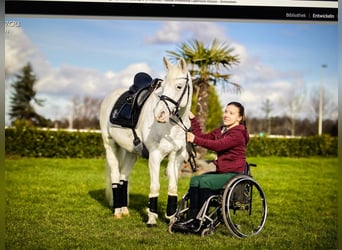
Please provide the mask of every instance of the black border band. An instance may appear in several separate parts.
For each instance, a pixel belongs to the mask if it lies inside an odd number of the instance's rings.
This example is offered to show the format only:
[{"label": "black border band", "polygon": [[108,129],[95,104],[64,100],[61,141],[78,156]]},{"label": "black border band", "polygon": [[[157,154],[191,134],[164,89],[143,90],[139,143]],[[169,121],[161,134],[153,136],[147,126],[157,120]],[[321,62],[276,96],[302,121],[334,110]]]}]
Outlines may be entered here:
[{"label": "black border band", "polygon": [[338,18],[338,12],[337,8],[315,8],[293,7],[250,6],[214,5],[186,4],[163,4],[141,3],[83,2],[41,1],[5,1],[5,14],[23,14],[46,15],[62,15],[85,16],[112,16],[135,17],[173,18],[198,18],[221,19],[247,19],[270,20],[303,21],[312,21],[337,22]]}]

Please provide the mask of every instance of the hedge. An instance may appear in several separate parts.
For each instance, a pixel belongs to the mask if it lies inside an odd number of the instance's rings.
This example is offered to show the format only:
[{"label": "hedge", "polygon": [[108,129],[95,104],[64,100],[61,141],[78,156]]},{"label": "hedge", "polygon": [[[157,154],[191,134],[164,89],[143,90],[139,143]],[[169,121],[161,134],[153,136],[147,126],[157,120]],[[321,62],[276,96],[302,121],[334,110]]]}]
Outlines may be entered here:
[{"label": "hedge", "polygon": [[272,138],[262,137],[264,138],[256,137],[252,138],[249,143],[247,152],[247,156],[273,156],[296,157],[323,156],[338,156],[338,137],[334,137],[327,135],[323,135],[321,136],[315,136],[295,138]]},{"label": "hedge", "polygon": [[[88,158],[105,157],[105,153],[100,133],[92,132],[71,132],[60,130],[41,130],[30,127],[20,127],[16,128],[5,128],[5,150],[6,156],[35,157],[73,158]],[[248,146],[247,153],[247,157],[264,156],[305,157],[314,156],[337,156],[338,152],[338,138],[327,135],[319,136],[296,138],[280,138],[258,137],[252,137]]]},{"label": "hedge", "polygon": [[5,130],[5,150],[6,156],[14,155],[24,157],[43,157],[66,158],[85,158],[104,157],[105,155],[101,134],[92,132],[71,132],[60,130],[56,131],[50,130],[40,130],[33,128],[23,127],[25,128],[9,128]]}]

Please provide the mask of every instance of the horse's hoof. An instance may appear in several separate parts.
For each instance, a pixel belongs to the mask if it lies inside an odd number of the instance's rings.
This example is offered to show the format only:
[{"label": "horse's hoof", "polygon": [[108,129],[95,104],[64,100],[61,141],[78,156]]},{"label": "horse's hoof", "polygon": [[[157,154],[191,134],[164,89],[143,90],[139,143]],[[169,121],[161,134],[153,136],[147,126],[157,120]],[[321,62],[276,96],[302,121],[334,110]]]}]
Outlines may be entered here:
[{"label": "horse's hoof", "polygon": [[122,216],[125,217],[130,217],[130,216],[129,212],[125,213],[122,213]]},{"label": "horse's hoof", "polygon": [[150,227],[154,227],[157,223],[158,214],[153,212],[152,213],[148,207],[147,209],[148,217],[147,226]]},{"label": "horse's hoof", "polygon": [[122,208],[121,210],[122,216],[127,217],[129,217],[130,216],[129,211],[127,208]]},{"label": "horse's hoof", "polygon": [[122,218],[122,214],[115,214],[113,215],[114,219],[121,219]]},{"label": "horse's hoof", "polygon": [[147,223],[147,227],[151,228],[152,227],[156,227],[156,224]]}]

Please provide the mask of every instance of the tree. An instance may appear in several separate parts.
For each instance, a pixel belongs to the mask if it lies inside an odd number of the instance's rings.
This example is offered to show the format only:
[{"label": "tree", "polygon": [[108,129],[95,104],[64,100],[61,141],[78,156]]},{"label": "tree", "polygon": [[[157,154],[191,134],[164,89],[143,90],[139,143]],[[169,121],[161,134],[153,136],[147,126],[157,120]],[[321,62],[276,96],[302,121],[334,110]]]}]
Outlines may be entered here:
[{"label": "tree", "polygon": [[214,87],[215,86],[210,86],[209,91],[208,110],[208,115],[206,125],[207,130],[211,130],[217,127],[222,124],[223,110],[222,106],[220,102],[219,97]]},{"label": "tree", "polygon": [[190,67],[189,70],[193,79],[195,99],[197,100],[196,105],[196,114],[199,119],[199,122],[202,128],[206,130],[207,126],[206,122],[208,116],[209,86],[219,84],[233,86],[235,90],[240,90],[240,85],[229,81],[231,75],[223,71],[231,68],[235,64],[239,64],[239,59],[236,55],[232,55],[233,49],[229,47],[225,42],[221,43],[216,39],[207,47],[205,47],[204,43],[197,40],[190,41],[180,44],[176,51],[167,51],[173,60],[177,60],[182,56]]},{"label": "tree", "polygon": [[16,74],[14,83],[11,85],[14,90],[10,98],[10,110],[9,115],[13,125],[17,120],[24,121],[28,121],[32,125],[41,126],[45,126],[48,124],[48,120],[43,117],[36,112],[33,106],[33,103],[43,107],[43,100],[36,98],[36,92],[34,88],[37,80],[30,63],[27,63],[22,69],[20,74]]},{"label": "tree", "polygon": [[297,118],[298,114],[302,111],[304,99],[305,98],[304,91],[297,91],[299,92],[293,91],[291,95],[291,97],[287,102],[287,107],[289,115],[290,116],[289,119],[291,130],[291,135],[294,136],[296,135],[296,126]]},{"label": "tree", "polygon": [[270,114],[272,110],[272,104],[271,104],[269,99],[266,99],[262,104],[262,109],[265,113],[265,118],[267,125],[267,133],[270,134],[271,134],[271,119]]},{"label": "tree", "polygon": [[82,98],[78,96],[74,96],[72,100],[73,105],[72,110],[72,118],[71,120],[72,124],[71,128],[82,129],[99,129],[99,125],[98,112],[100,108],[101,103],[101,99],[97,98],[93,98],[88,96],[86,96]]}]

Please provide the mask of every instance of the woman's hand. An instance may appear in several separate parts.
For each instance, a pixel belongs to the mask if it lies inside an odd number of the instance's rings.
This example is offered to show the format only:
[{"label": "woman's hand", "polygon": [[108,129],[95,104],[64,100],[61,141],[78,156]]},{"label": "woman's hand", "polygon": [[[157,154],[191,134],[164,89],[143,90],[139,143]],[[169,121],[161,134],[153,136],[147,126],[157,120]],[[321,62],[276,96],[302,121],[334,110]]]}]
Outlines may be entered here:
[{"label": "woman's hand", "polygon": [[195,118],[195,116],[190,110],[189,118],[191,119]]},{"label": "woman's hand", "polygon": [[187,132],[187,141],[193,143],[194,142],[195,136],[193,133],[189,132]]}]

